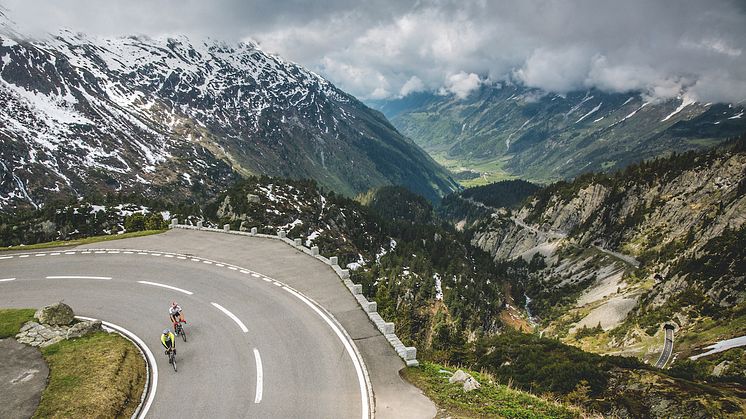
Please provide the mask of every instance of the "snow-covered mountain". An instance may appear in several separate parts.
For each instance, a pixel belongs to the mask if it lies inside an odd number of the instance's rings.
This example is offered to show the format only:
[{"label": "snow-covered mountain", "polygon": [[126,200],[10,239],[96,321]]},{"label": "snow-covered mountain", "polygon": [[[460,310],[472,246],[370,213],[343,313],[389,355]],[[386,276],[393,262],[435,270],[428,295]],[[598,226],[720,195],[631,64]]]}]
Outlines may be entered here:
[{"label": "snow-covered mountain", "polygon": [[0,208],[40,205],[57,196],[113,192],[134,192],[173,197],[212,195],[242,174],[263,174],[313,179],[331,190],[352,196],[379,185],[400,184],[433,199],[455,187],[448,175],[417,146],[400,135],[381,114],[370,109],[319,76],[295,64],[266,53],[251,43],[229,44],[212,40],[191,41],[185,37],[147,38],[143,37],[101,38],[65,31],[45,39],[29,40],[13,31],[13,25],[0,13]]},{"label": "snow-covered mountain", "polygon": [[490,176],[489,171],[502,170],[508,174],[540,182],[547,182],[569,178],[591,171],[612,171],[644,159],[713,145],[746,132],[745,104],[723,104],[698,102],[686,94],[667,100],[648,99],[641,92],[609,93],[594,89],[572,92],[562,95],[540,91],[517,84],[500,83],[492,85],[486,84],[464,99],[427,93],[419,93],[399,100],[374,103],[402,133],[410,137],[432,155],[450,163],[454,171],[469,169],[484,176]]}]

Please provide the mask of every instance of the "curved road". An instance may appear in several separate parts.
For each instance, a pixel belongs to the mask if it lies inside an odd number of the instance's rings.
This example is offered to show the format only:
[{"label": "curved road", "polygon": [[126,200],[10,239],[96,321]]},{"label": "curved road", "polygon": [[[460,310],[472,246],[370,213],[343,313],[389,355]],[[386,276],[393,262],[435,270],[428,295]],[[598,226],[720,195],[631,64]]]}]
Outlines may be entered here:
[{"label": "curved road", "polygon": [[[153,252],[118,250],[76,249],[0,256],[0,299],[0,307],[37,307],[62,300],[73,307],[78,315],[102,319],[124,327],[141,338],[155,355],[159,371],[156,396],[147,416],[162,417],[174,415],[186,417],[366,418],[368,413],[368,390],[362,377],[365,368],[351,352],[350,344],[323,311],[288,287],[258,273],[235,266],[190,256]],[[177,341],[179,373],[174,373],[160,348],[159,333],[169,325],[167,311],[169,303],[175,300],[184,307],[187,324],[188,343]]]},{"label": "curved road", "polygon": [[668,362],[672,354],[673,346],[673,333],[674,329],[666,326],[665,328],[664,347],[662,352],[658,360],[655,365],[656,368],[663,368]]}]

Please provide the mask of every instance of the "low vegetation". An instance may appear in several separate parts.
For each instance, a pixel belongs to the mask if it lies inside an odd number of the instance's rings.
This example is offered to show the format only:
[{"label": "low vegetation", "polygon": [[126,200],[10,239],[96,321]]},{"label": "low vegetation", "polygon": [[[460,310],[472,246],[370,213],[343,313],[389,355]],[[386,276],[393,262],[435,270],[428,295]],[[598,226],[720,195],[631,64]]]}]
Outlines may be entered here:
[{"label": "low vegetation", "polygon": [[0,339],[15,336],[19,331],[23,324],[33,319],[35,311],[34,309],[0,309]]},{"label": "low vegetation", "polygon": [[52,248],[70,246],[77,246],[101,242],[123,239],[152,235],[161,233],[167,230],[163,229],[160,229],[158,230],[148,230],[131,232],[114,235],[107,235],[87,237],[79,239],[54,241],[34,244],[30,245],[0,247],[0,251],[39,250],[37,249]]},{"label": "low vegetation", "polygon": [[132,343],[119,335],[101,332],[76,339],[62,341],[42,349],[42,353],[50,368],[50,375],[48,385],[42,395],[41,402],[33,418],[92,417],[130,418],[139,404],[146,378],[145,362],[138,350]]},{"label": "low vegetation", "polygon": [[436,403],[440,411],[437,417],[464,418],[486,418],[490,417],[513,418],[574,418],[581,417],[582,411],[578,408],[539,397],[498,383],[489,375],[466,370],[470,374],[481,384],[480,388],[466,393],[460,383],[449,383],[448,378],[457,369],[442,366],[434,363],[425,362],[421,366],[405,369],[402,373],[406,379],[423,390],[427,396]]}]

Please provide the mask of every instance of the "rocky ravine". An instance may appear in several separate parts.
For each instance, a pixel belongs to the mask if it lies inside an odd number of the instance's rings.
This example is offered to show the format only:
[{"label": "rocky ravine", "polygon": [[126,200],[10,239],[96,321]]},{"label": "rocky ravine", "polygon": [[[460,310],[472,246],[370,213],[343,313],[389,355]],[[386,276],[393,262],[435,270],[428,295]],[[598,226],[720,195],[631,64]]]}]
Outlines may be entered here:
[{"label": "rocky ravine", "polygon": [[[543,190],[516,212],[497,211],[488,219],[477,220],[467,227],[473,234],[473,244],[489,252],[497,262],[522,257],[529,260],[537,253],[543,255],[547,266],[534,275],[534,291],[540,289],[542,294],[568,294],[579,309],[572,322],[573,328],[583,325],[593,327],[600,318],[603,329],[609,330],[623,322],[629,313],[639,313],[668,304],[688,287],[693,287],[704,295],[709,304],[728,310],[746,302],[743,273],[739,274],[738,261],[731,263],[731,272],[716,278],[695,279],[680,267],[683,263],[713,252],[712,245],[726,234],[741,234],[746,223],[746,155],[741,145],[722,151],[685,155],[638,165],[612,176],[583,176],[571,183],[558,183]],[[634,306],[643,297],[646,307]]]}]

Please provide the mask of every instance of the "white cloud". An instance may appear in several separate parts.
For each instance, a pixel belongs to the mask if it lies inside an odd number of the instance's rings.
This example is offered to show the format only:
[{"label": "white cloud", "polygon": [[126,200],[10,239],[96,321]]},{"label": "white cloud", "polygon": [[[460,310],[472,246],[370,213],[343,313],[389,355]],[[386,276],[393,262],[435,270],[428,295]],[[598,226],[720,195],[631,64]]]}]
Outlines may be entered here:
[{"label": "white cloud", "polygon": [[426,89],[424,84],[420,78],[416,76],[412,76],[409,80],[407,80],[401,88],[399,92],[400,96],[406,96],[412,93],[424,91]]},{"label": "white cloud", "polygon": [[696,97],[730,101],[746,99],[746,2],[727,0],[628,0],[610,3],[591,0],[505,0],[500,2],[479,0],[380,0],[373,2],[352,2],[344,0],[322,0],[311,2],[267,0],[182,0],[176,8],[171,0],[130,0],[126,2],[95,2],[88,0],[38,3],[26,0],[2,0],[14,19],[31,31],[55,31],[59,25],[106,35],[140,33],[154,35],[169,33],[258,40],[263,48],[317,71],[347,91],[362,98],[404,95],[423,90],[450,92],[461,97],[486,80],[516,80],[544,90],[560,92],[572,89],[593,87],[613,91],[641,90],[652,97],[677,95],[690,90]]},{"label": "white cloud", "polygon": [[474,73],[459,72],[459,73],[448,75],[441,91],[453,94],[460,99],[464,99],[469,96],[470,93],[480,87],[482,81],[478,75]]}]

